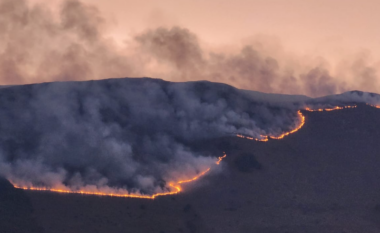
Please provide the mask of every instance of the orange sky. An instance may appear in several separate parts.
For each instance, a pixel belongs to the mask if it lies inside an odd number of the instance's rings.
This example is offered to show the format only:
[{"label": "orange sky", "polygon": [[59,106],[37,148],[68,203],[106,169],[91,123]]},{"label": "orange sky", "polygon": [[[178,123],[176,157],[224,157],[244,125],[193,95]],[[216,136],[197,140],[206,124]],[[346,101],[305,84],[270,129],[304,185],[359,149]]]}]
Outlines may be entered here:
[{"label": "orange sky", "polygon": [[[248,44],[264,42],[264,50],[278,61],[281,67],[288,66],[300,73],[314,66],[319,66],[323,63],[329,74],[335,77],[351,83],[355,81],[356,73],[346,74],[347,67],[354,70],[358,67],[362,70],[359,75],[372,77],[359,86],[351,85],[339,90],[358,88],[380,92],[380,84],[372,85],[368,80],[374,80],[379,77],[377,72],[380,61],[380,13],[380,0],[374,0],[278,0],[178,0],[82,0],[82,2],[96,6],[99,10],[102,17],[106,19],[107,33],[118,41],[124,46],[123,41],[133,41],[135,37],[148,29],[154,29],[162,26],[169,28],[176,26],[188,29],[192,33],[196,35],[203,49],[219,49],[219,51],[237,51],[244,45]],[[175,81],[168,74],[165,65],[158,71],[150,72],[148,68],[156,66],[151,64],[141,72],[119,72],[102,75],[111,77],[116,75],[127,76],[136,75],[160,77]],[[46,4],[47,0],[29,0],[53,8],[62,0],[53,0]],[[277,91],[282,89],[277,85],[277,87],[263,91]],[[297,92],[289,90],[284,92],[292,93]],[[239,88],[245,85],[235,84]],[[232,80],[229,84],[235,85]],[[288,62],[293,64],[284,64]]]},{"label": "orange sky", "polygon": [[114,29],[121,37],[130,31],[138,31],[146,27],[159,26],[178,25],[189,28],[201,38],[209,43],[232,43],[239,39],[258,34],[265,34],[277,36],[282,40],[284,45],[301,52],[317,48],[326,44],[332,46],[346,46],[352,49],[370,49],[378,53],[380,49],[380,29],[379,25],[380,19],[380,0],[366,0],[362,1],[352,0],[239,0],[232,1],[228,0],[146,0],[142,1],[136,0],[84,0],[98,6],[107,15],[112,17],[119,24]]},{"label": "orange sky", "polygon": [[[274,36],[280,38],[285,47],[300,52],[307,52],[324,47],[344,47],[351,50],[366,49],[372,50],[374,54],[379,54],[380,50],[380,1],[376,0],[286,0],[206,0],[143,0],[81,0],[85,2],[97,6],[111,25],[113,35],[119,39],[128,38],[129,34],[141,31],[149,27],[168,26],[180,26],[185,27],[196,33],[204,41],[211,44],[225,44],[235,43],[239,40],[259,34]],[[52,6],[60,0],[49,1]],[[43,2],[46,0],[33,0],[33,2]]]}]

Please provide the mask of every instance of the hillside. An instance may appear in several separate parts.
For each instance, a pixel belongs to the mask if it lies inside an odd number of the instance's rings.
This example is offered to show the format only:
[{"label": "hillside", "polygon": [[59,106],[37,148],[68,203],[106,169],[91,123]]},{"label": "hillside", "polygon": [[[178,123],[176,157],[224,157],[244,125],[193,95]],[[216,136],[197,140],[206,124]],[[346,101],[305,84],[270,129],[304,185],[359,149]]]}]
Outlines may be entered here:
[{"label": "hillside", "polygon": [[227,154],[220,170],[209,175],[196,182],[185,186],[185,191],[175,196],[161,197],[151,200],[89,196],[83,196],[76,194],[61,194],[46,192],[22,191],[31,201],[37,222],[48,232],[60,233],[91,232],[136,232],[140,233],[209,232],[221,233],[228,232],[246,232],[271,233],[284,232],[307,233],[363,232],[372,233],[380,231],[380,189],[377,183],[380,178],[380,145],[378,141],[380,134],[380,110],[360,104],[358,108],[327,112],[304,112],[306,123],[299,131],[280,140],[270,140],[266,142],[259,142],[233,137],[227,137],[198,142],[196,147],[200,150],[211,151],[218,154],[224,150]]}]

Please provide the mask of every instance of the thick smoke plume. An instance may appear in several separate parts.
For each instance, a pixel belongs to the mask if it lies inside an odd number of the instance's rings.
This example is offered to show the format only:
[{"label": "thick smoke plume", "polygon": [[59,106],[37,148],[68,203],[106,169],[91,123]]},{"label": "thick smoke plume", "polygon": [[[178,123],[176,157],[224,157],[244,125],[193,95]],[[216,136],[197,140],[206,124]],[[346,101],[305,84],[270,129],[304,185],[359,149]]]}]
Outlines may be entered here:
[{"label": "thick smoke plume", "polygon": [[0,89],[0,176],[4,176],[13,183],[25,187],[42,187],[75,191],[152,194],[170,190],[169,183],[193,177],[213,165],[220,154],[210,154],[199,149],[196,144],[205,140],[229,136],[234,137],[238,134],[260,139],[263,135],[278,136],[299,126],[301,122],[297,114],[298,109],[316,106],[330,106],[366,102],[379,105],[380,99],[378,95],[359,92],[353,92],[316,99],[300,96],[272,95],[240,90],[225,84],[201,82],[174,83],[156,79],[142,78],[129,79],[127,78],[96,81],[51,83],[6,87]]},{"label": "thick smoke plume", "polygon": [[[360,92],[351,92],[339,96],[311,99],[305,96],[271,96],[237,89],[229,85],[207,82],[173,83],[155,79],[137,78],[81,82],[48,83],[32,85],[4,87],[0,88],[0,174],[18,185],[95,192],[138,193],[151,194],[168,190],[168,183],[192,177],[215,163],[215,158],[221,155],[208,154],[193,147],[199,141],[238,134],[258,138],[262,135],[278,135],[299,125],[297,110],[306,106],[322,106],[354,102],[379,103],[378,96]],[[74,0],[62,1],[58,16],[50,8],[23,0],[0,0],[0,83],[9,85],[53,81],[92,80],[110,77],[141,76],[161,77],[173,81],[208,80],[230,84],[239,88],[281,93],[292,93],[320,96],[352,89],[379,90],[377,69],[379,65],[362,55],[343,62],[335,70],[323,59],[311,60],[290,56],[281,50],[266,49],[266,41],[254,41],[236,49],[213,49],[203,44],[196,34],[182,27],[148,29],[134,35],[129,35],[132,39],[121,46],[107,35],[107,22],[96,7]]]},{"label": "thick smoke plume", "polygon": [[335,65],[330,64],[325,58],[317,57],[307,58],[289,54],[278,46],[272,49],[271,43],[264,39],[255,39],[240,47],[216,49],[203,44],[198,36],[187,29],[182,27],[148,29],[134,35],[125,35],[131,39],[121,45],[117,43],[108,34],[108,23],[96,7],[74,0],[63,1],[58,15],[46,6],[32,4],[25,0],[0,0],[0,80],[3,85],[20,84],[53,81],[88,80],[116,77],[155,77],[173,81],[184,81],[205,80],[226,83],[239,88],[270,92],[319,96],[339,93],[354,89],[376,92],[380,92],[378,68],[380,63],[372,60],[366,52],[343,59]]},{"label": "thick smoke plume", "polygon": [[193,149],[193,144],[202,140],[241,134],[258,137],[262,134],[278,134],[292,128],[299,123],[295,109],[298,103],[264,103],[228,85],[205,82],[181,83],[171,83],[160,80],[137,78],[139,79],[114,79],[98,81],[78,82],[52,83],[7,87],[0,90],[0,173],[14,183],[23,186],[39,186],[64,189],[110,192],[118,192],[122,190],[135,193],[153,193],[165,191],[168,183],[191,177],[212,166],[219,155],[203,153]]}]

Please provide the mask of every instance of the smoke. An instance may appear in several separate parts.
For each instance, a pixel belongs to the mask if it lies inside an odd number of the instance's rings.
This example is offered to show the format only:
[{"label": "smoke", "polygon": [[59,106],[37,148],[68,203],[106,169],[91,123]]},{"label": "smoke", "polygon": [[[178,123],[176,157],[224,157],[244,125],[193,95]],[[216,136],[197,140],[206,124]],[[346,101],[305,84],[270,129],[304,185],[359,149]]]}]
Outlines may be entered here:
[{"label": "smoke", "polygon": [[280,46],[274,46],[278,50],[264,48],[273,46],[259,38],[239,49],[227,52],[203,48],[195,35],[186,29],[175,27],[170,29],[160,28],[146,31],[136,37],[141,47],[147,49],[143,52],[150,54],[156,62],[161,61],[171,68],[166,77],[176,81],[186,81],[198,79],[230,84],[242,89],[249,89],[272,93],[304,94],[310,96],[322,96],[345,92],[353,89],[378,90],[378,76],[377,71],[378,63],[372,61],[368,55],[354,55],[345,61],[341,61],[338,68],[333,69],[326,59],[318,58],[314,60],[296,57],[281,50]]},{"label": "smoke", "polygon": [[379,62],[373,59],[368,51],[346,56],[335,64],[317,55],[308,57],[298,56],[284,50],[279,43],[263,37],[256,37],[242,45],[229,48],[213,48],[203,43],[197,35],[184,27],[153,28],[125,36],[131,39],[122,44],[115,42],[108,30],[110,24],[96,7],[76,0],[63,1],[57,14],[47,6],[39,4],[32,4],[26,0],[0,0],[0,80],[3,85],[21,84],[53,81],[92,80],[113,77],[154,77],[174,81],[185,81],[206,80],[230,84],[238,88],[269,92],[320,96],[339,93],[354,89],[360,89],[366,91],[379,92],[378,73]]},{"label": "smoke", "polygon": [[[196,34],[182,27],[148,29],[129,36],[130,40],[121,45],[108,35],[108,23],[96,7],[74,0],[63,1],[57,13],[45,5],[31,3],[26,0],[0,0],[0,82],[4,85],[22,84],[55,81],[93,80],[111,77],[160,77],[173,81],[208,80],[232,85],[205,82],[173,83],[145,78],[79,82],[52,83],[7,87],[1,87],[0,95],[0,174],[18,185],[37,186],[70,190],[80,190],[124,193],[128,192],[151,194],[168,190],[168,183],[191,177],[213,165],[217,156],[195,149],[196,141],[240,134],[257,138],[261,135],[278,135],[298,126],[297,110],[303,105],[316,103],[304,96],[277,96],[275,101],[269,101],[256,93],[238,90],[233,87],[270,92],[304,94],[314,96],[333,94],[352,89],[379,90],[377,64],[367,52],[345,58],[335,67],[323,58],[303,58],[288,53],[265,38],[256,38],[239,47],[227,48],[212,48],[204,44]],[[317,103],[328,104],[344,101],[379,103],[378,96],[354,92],[337,97],[317,99]]]},{"label": "smoke", "polygon": [[145,53],[150,53],[152,57],[162,59],[163,61],[173,65],[175,69],[182,71],[184,76],[185,74],[197,72],[206,61],[203,58],[203,52],[198,42],[198,37],[189,31],[178,27],[175,27],[169,30],[164,28],[159,28],[155,30],[148,30],[148,31],[136,36],[137,41],[145,51]]},{"label": "smoke", "polygon": [[203,81],[199,82],[173,83],[157,79],[141,78],[127,78],[80,82],[61,82],[5,87],[0,90],[0,174],[19,186],[43,187],[66,190],[125,194],[129,193],[150,194],[168,191],[170,183],[188,179],[211,167],[215,166],[216,158],[222,155],[198,147],[199,143],[206,140],[229,136],[234,137],[238,134],[259,139],[263,135],[277,136],[296,128],[302,123],[296,111],[305,107],[318,107],[361,103],[380,104],[379,95],[355,91],[339,95],[313,99],[303,96],[270,95],[249,91],[243,91],[228,85]]},{"label": "smoke", "polygon": [[19,84],[63,80],[78,80],[97,79],[101,77],[118,76],[130,70],[128,58],[119,52],[112,40],[103,36],[105,32],[105,21],[95,7],[86,5],[78,1],[63,1],[57,18],[49,8],[41,5],[31,5],[25,0],[0,0],[0,79],[3,84]]},{"label": "smoke", "polygon": [[0,90],[0,174],[16,184],[23,186],[40,186],[74,191],[78,190],[151,194],[168,190],[168,183],[190,178],[214,165],[219,154],[210,154],[195,149],[194,145],[199,141],[226,136],[235,136],[237,133],[259,138],[261,134],[278,134],[299,124],[295,109],[298,104],[286,103],[270,104],[255,100],[247,94],[227,85],[207,82],[179,83],[171,83],[160,80],[138,78],[136,79],[114,79],[98,81],[78,82],[50,83],[9,87]]}]

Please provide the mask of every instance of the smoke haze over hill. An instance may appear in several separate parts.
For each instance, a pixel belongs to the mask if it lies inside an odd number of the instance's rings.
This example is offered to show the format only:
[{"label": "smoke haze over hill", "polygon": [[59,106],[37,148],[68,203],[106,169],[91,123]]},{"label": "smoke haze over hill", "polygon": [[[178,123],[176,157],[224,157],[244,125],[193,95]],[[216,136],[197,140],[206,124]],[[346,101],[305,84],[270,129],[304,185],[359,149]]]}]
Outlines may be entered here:
[{"label": "smoke haze over hill", "polygon": [[258,37],[242,45],[228,48],[216,48],[204,44],[199,36],[183,26],[149,28],[127,35],[130,39],[118,44],[108,33],[109,23],[100,10],[94,6],[75,0],[62,1],[59,10],[53,11],[49,6],[22,0],[0,0],[0,82],[4,85],[56,81],[87,80],[122,77],[155,77],[173,81],[185,81],[206,80],[226,83],[239,88],[269,92],[318,96],[341,93],[348,90],[358,89],[366,91],[379,92],[378,73],[379,62],[371,58],[370,53],[362,52],[345,57],[336,63],[330,63],[329,59],[318,56],[303,57],[284,50],[281,44],[265,37]]},{"label": "smoke haze over hill", "polygon": [[[219,44],[204,40],[205,34],[180,21],[163,25],[156,14],[145,27],[134,18],[137,28],[113,34],[113,20],[97,0],[0,0],[0,231],[23,232],[27,229],[32,232],[148,232],[303,232],[378,232],[380,225],[380,202],[378,198],[379,159],[378,152],[380,95],[379,62],[376,52],[380,45],[373,39],[359,42],[369,42],[374,48],[345,51],[343,44],[332,54],[323,51],[309,52],[292,51],[275,35],[261,34],[233,41],[229,44]],[[246,6],[253,3],[255,11],[261,11],[264,5],[283,12],[309,14],[301,9],[312,1],[294,6],[289,3],[272,2],[240,0],[239,11],[254,15]],[[369,31],[373,23],[361,24],[358,16],[344,23],[353,34],[378,35]],[[306,27],[297,41],[305,40],[316,31]],[[228,34],[236,31],[224,19],[218,22]],[[330,24],[338,24],[344,20],[343,10],[330,7],[340,20]],[[338,6],[343,0],[329,2],[317,2],[318,7]],[[372,8],[378,3],[364,3],[354,11]],[[257,21],[271,21],[269,11],[262,11],[264,18],[257,17]],[[222,12],[223,18],[233,21],[231,12]],[[124,13],[139,12],[137,3]],[[211,1],[203,2],[205,11],[212,9]],[[217,1],[221,11],[230,3]],[[207,17],[215,21],[215,12],[207,12]],[[180,2],[185,9],[189,3],[195,1],[186,0]],[[357,2],[343,3],[342,8],[352,4],[351,9]],[[120,6],[135,1],[119,1]],[[218,30],[204,26],[212,34]],[[42,190],[51,192],[33,192],[24,190]],[[324,24],[314,22],[316,29]],[[111,198],[107,196],[141,198]],[[159,5],[173,0],[162,0]],[[159,197],[158,201],[146,200]]]},{"label": "smoke haze over hill", "polygon": [[1,167],[2,174],[17,184],[60,188],[67,186],[74,190],[79,189],[108,191],[109,186],[116,188],[123,188],[131,192],[156,193],[167,187],[168,182],[190,177],[211,166],[218,155],[202,155],[191,148],[192,142],[223,136],[242,134],[259,137],[270,132],[277,134],[292,127],[297,123],[296,114],[292,103],[282,104],[288,106],[283,108],[253,101],[233,87],[222,84],[215,84],[206,82],[184,83],[170,83],[159,80],[145,79],[115,79],[102,81],[55,83],[10,87],[2,89],[0,93],[1,119],[2,160]]},{"label": "smoke haze over hill", "polygon": [[51,83],[6,87],[0,90],[0,168],[1,174],[18,186],[31,187],[43,187],[75,191],[77,190],[108,193],[135,193],[152,194],[169,190],[168,183],[191,178],[213,165],[220,155],[212,154],[196,149],[195,144],[201,141],[240,134],[258,139],[268,136],[276,137],[297,127],[302,123],[297,110],[306,108],[343,106],[361,103],[379,104],[380,100],[378,95],[360,92],[353,92],[317,99],[312,99],[302,96],[273,95],[267,102],[264,98],[258,98],[259,93],[240,90],[225,84],[205,82],[172,83],[161,80],[144,78],[130,79],[126,78],[95,81]]}]

